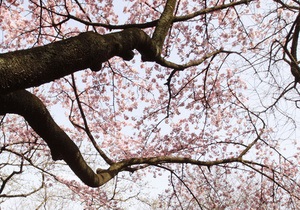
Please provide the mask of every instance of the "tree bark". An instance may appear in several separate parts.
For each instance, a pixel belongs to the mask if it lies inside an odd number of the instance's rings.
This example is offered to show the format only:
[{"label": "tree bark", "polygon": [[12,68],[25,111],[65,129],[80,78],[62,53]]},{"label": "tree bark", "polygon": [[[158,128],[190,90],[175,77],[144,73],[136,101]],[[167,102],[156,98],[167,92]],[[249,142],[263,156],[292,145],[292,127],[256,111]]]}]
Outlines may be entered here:
[{"label": "tree bark", "polygon": [[102,185],[114,177],[119,171],[117,170],[97,170],[100,172],[97,174],[89,167],[83,158],[79,149],[69,137],[55,122],[41,100],[36,96],[25,90],[20,90],[4,95],[0,95],[0,114],[13,113],[23,116],[29,124],[42,139],[46,142],[50,149],[53,160],[64,160],[78,177],[87,185],[93,187],[97,187]]},{"label": "tree bark", "polygon": [[74,37],[68,39],[43,46],[30,49],[6,53],[0,55],[0,94],[36,86],[55,80],[80,70],[89,68],[94,71],[101,70],[101,64],[106,61],[115,56],[119,56],[127,60],[133,59],[133,54],[132,50],[136,49],[141,53],[144,60],[155,61],[158,55],[155,45],[151,39],[146,33],[139,29],[127,29],[120,32],[102,35],[92,32],[86,32]]}]

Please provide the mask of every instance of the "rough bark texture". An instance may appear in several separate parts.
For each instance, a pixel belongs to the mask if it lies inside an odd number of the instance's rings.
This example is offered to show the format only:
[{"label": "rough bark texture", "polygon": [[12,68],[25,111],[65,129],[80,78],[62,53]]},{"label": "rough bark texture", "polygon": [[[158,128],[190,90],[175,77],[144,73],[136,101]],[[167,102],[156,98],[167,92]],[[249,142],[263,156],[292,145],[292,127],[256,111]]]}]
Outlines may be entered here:
[{"label": "rough bark texture", "polygon": [[0,55],[0,93],[5,93],[26,88],[40,85],[54,80],[83,69],[89,68],[94,71],[101,70],[101,63],[106,61],[115,56],[119,56],[127,60],[132,59],[133,55],[132,50],[136,49],[141,53],[144,60],[155,60],[157,55],[156,48],[149,36],[139,29],[126,29],[125,31],[104,35],[100,35],[93,32],[89,32],[83,33],[76,37],[71,38],[40,47],[24,50],[12,52]]},{"label": "rough bark texture", "polygon": [[176,4],[176,0],[168,0],[166,3],[165,8],[157,24],[157,27],[153,35],[153,39],[159,48],[160,53],[161,52],[163,47],[164,41],[166,37],[170,27],[173,22],[174,16],[173,14],[175,10]]}]

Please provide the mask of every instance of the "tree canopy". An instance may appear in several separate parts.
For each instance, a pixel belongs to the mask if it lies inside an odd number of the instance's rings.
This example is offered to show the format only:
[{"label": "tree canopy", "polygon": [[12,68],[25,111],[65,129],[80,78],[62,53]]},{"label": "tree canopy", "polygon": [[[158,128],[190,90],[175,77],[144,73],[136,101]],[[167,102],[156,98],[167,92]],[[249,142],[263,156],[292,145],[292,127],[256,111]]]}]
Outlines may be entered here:
[{"label": "tree canopy", "polygon": [[[286,208],[293,209],[300,207],[299,148],[300,70],[298,56],[298,40],[300,28],[300,2],[295,0],[221,0],[190,1],[186,0],[164,0],[160,1],[142,0],[105,1],[73,0],[1,0],[0,5],[0,116],[0,161],[0,203],[6,203],[15,196],[21,200],[35,196],[42,196],[41,202],[36,198],[35,206],[61,205],[65,202],[78,201],[87,208],[125,208],[132,203],[152,209],[245,209],[249,208],[268,209]],[[150,173],[157,181],[164,180],[163,191],[158,193],[158,198],[143,196],[143,189],[148,188],[146,182]],[[35,176],[33,185],[23,183]],[[61,191],[56,193],[57,185]],[[55,196],[61,199],[51,200]]]}]

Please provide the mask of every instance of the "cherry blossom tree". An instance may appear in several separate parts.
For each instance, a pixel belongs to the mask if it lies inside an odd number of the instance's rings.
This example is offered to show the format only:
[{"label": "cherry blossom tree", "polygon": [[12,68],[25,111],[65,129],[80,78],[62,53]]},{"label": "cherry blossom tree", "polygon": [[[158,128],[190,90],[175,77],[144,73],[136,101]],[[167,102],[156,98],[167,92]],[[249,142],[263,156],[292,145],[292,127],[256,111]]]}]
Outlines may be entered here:
[{"label": "cherry blossom tree", "polygon": [[[299,165],[300,159],[298,138],[300,101],[299,92],[300,73],[298,55],[298,39],[300,28],[300,2],[295,0],[207,0],[203,1],[173,0],[156,1],[144,0],[103,1],[73,0],[1,0],[0,5],[1,50],[0,59],[0,124],[1,128],[0,163],[0,202],[5,204],[14,198],[22,205],[29,201],[34,207],[60,208],[65,205],[79,205],[89,209],[105,208],[122,209],[137,205],[146,209],[269,209],[297,209],[300,205]],[[151,190],[149,182],[151,175],[156,182],[161,182],[161,191]]]}]

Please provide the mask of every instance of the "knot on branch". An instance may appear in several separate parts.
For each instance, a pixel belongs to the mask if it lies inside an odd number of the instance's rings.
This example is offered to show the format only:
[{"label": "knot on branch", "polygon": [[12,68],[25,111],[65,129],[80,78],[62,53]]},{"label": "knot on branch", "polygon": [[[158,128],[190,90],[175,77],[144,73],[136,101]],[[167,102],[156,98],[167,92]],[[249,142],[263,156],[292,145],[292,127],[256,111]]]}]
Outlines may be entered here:
[{"label": "knot on branch", "polygon": [[156,61],[159,56],[159,49],[158,47],[148,34],[146,34],[143,30],[136,28],[129,28],[131,29],[126,29],[122,32],[122,36],[124,36],[125,37],[127,42],[132,44],[131,45],[130,50],[127,51],[121,55],[122,59],[124,55],[126,59],[130,59],[130,56],[134,57],[132,56],[134,55],[132,51],[134,49],[135,49],[141,54],[142,60],[143,61]]},{"label": "knot on branch", "polygon": [[134,52],[129,50],[130,51],[123,52],[118,55],[120,57],[127,61],[128,61],[132,59],[133,59],[134,55]]}]

